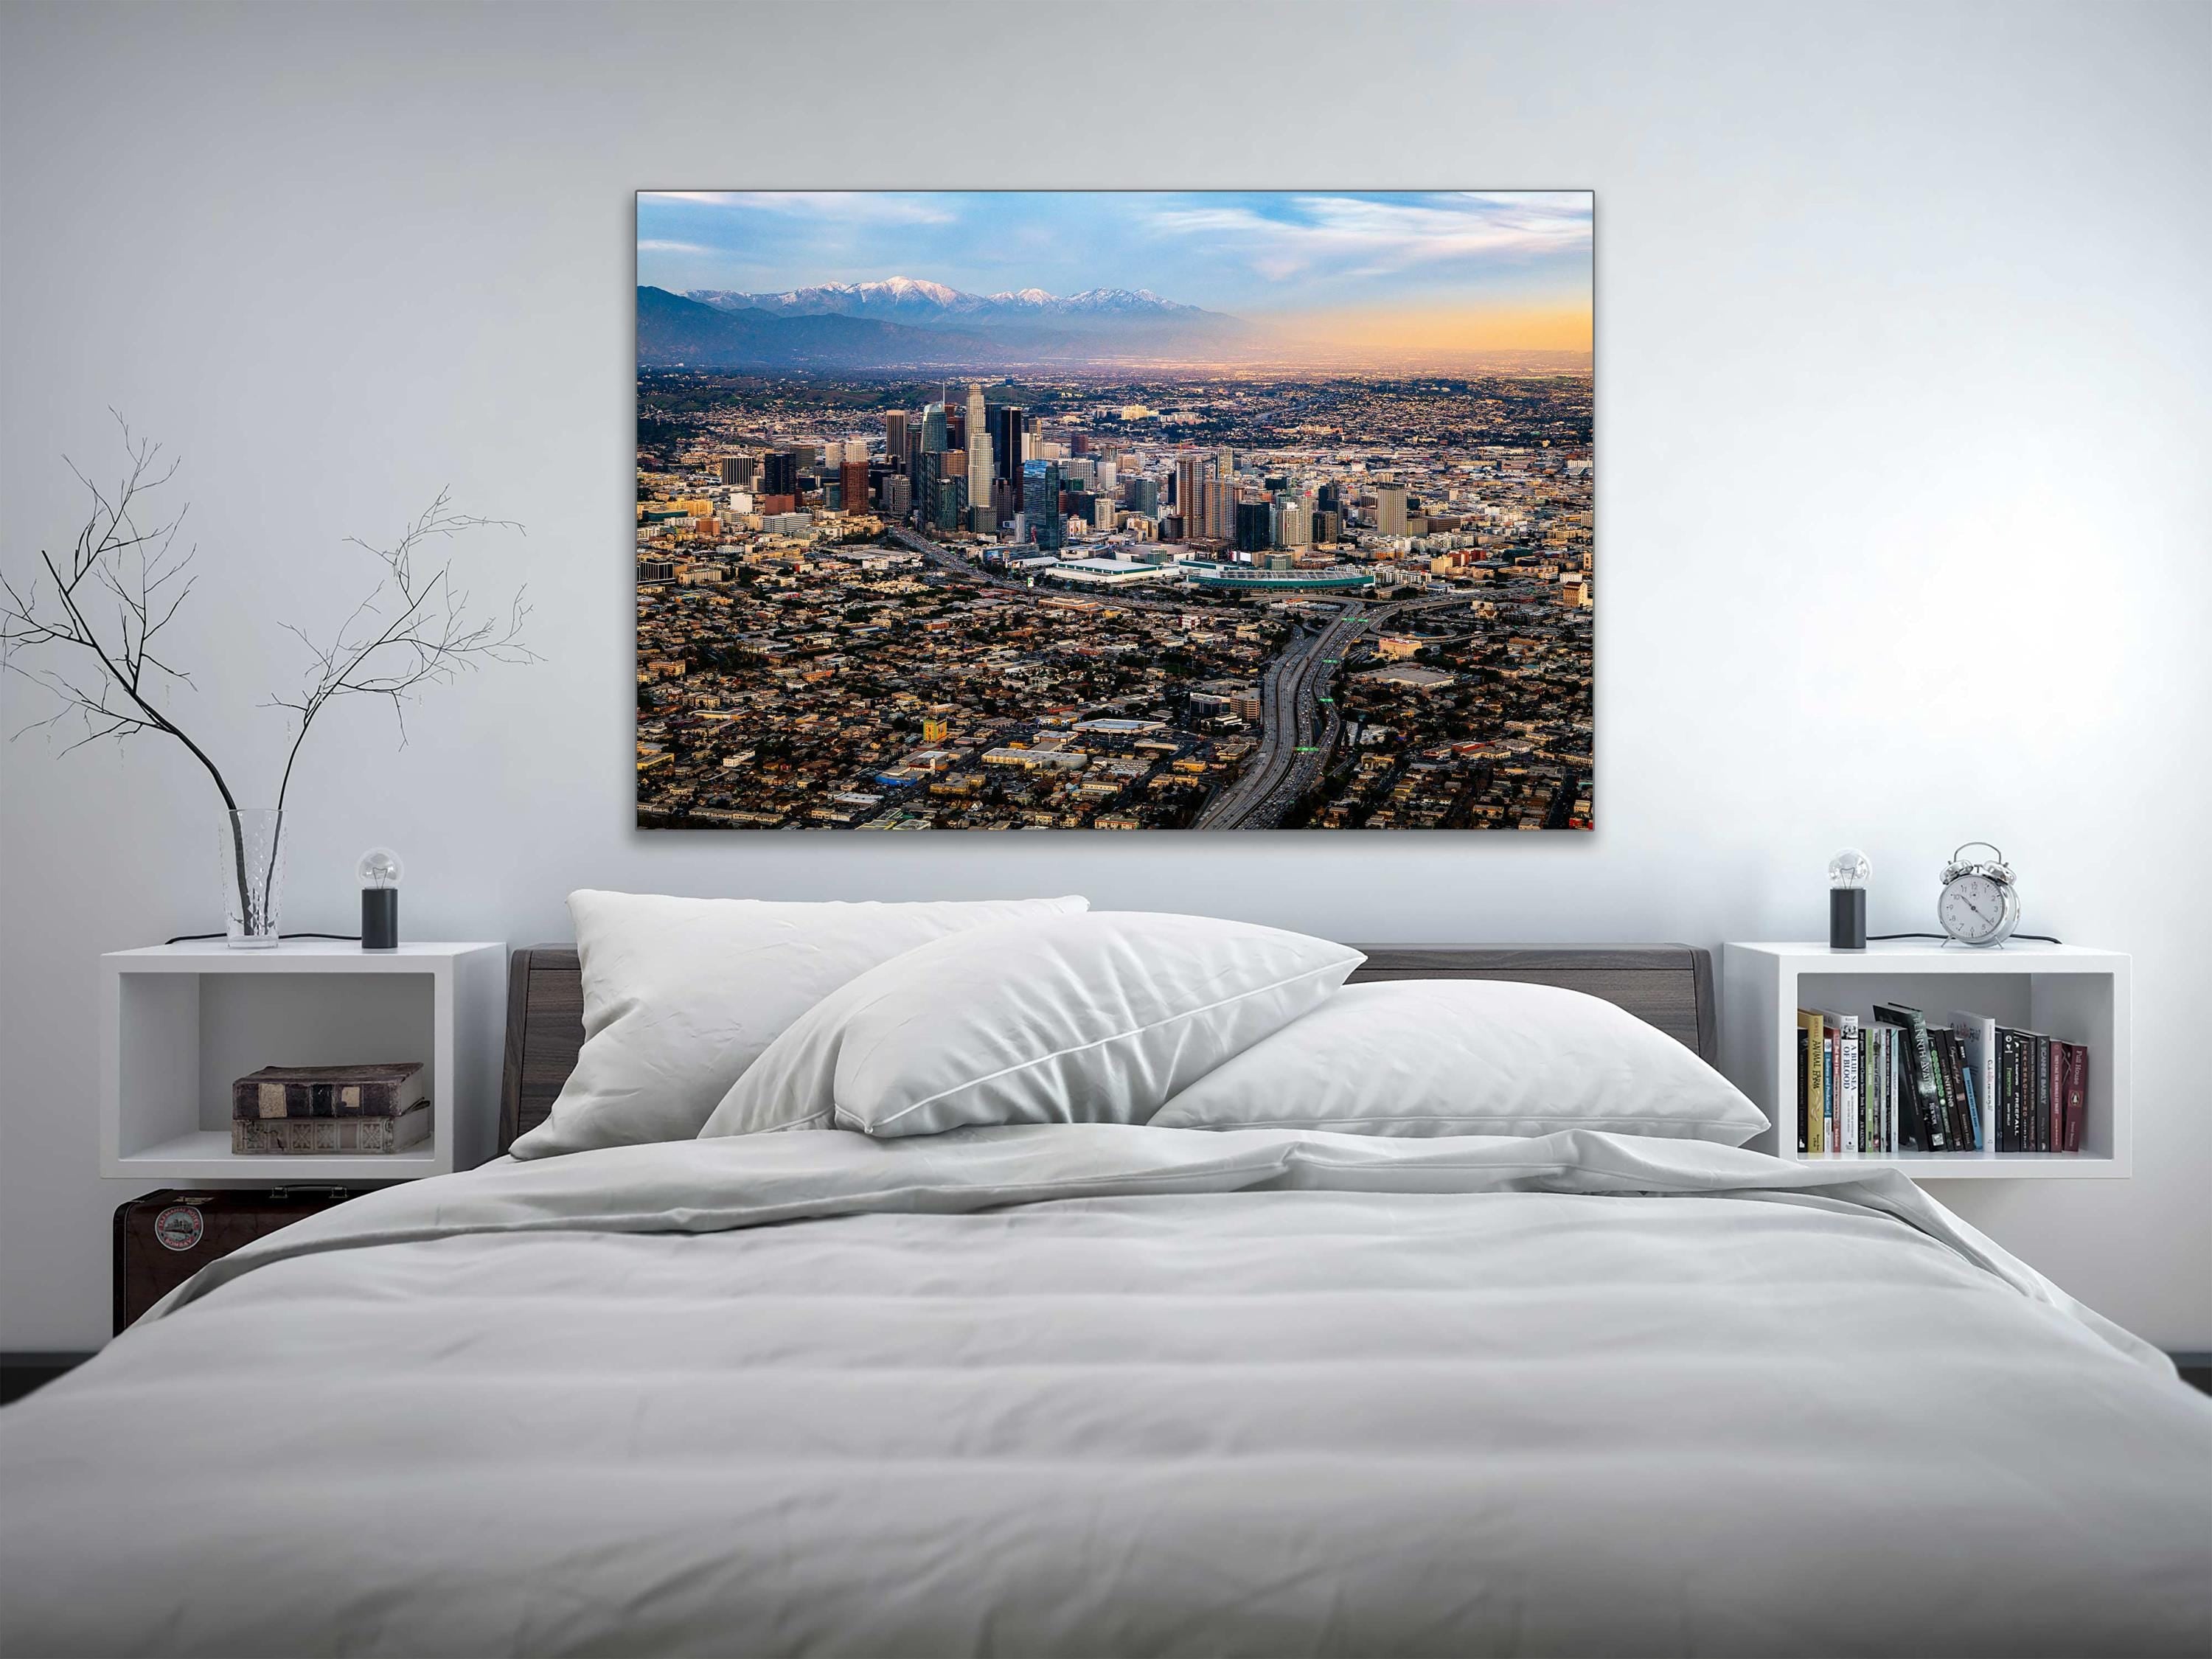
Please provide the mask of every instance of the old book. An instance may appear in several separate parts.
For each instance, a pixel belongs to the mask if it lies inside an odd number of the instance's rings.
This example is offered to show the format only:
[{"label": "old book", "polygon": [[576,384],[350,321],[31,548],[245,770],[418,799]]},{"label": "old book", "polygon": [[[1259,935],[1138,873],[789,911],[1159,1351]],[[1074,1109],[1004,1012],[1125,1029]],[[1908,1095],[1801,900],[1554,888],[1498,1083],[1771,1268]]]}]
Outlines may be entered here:
[{"label": "old book", "polygon": [[267,1066],[236,1080],[234,1085],[234,1120],[334,1119],[397,1116],[425,1098],[421,1062],[390,1062],[333,1066]]},{"label": "old book", "polygon": [[349,1118],[307,1118],[234,1119],[232,1152],[238,1154],[275,1155],[387,1154],[404,1151],[425,1140],[432,1127],[432,1107],[424,1100],[394,1116],[356,1116]]}]

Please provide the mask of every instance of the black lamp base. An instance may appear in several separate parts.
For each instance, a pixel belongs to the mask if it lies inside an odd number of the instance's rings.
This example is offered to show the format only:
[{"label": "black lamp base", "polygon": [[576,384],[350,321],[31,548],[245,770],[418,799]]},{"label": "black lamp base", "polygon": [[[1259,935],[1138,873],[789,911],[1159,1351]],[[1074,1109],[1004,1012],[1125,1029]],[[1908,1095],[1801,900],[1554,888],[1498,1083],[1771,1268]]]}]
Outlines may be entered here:
[{"label": "black lamp base", "polygon": [[1866,949],[1866,890],[1863,888],[1831,888],[1831,949],[1861,951]]},{"label": "black lamp base", "polygon": [[361,942],[363,951],[391,951],[398,948],[398,891],[396,888],[368,888],[362,890],[362,915]]}]

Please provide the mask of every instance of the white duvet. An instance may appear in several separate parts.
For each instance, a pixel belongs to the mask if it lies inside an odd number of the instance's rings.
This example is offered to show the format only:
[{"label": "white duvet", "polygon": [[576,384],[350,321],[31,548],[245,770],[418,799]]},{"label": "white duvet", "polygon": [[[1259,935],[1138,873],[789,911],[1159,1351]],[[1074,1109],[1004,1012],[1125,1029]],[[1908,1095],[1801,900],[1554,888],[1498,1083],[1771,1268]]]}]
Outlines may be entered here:
[{"label": "white duvet", "polygon": [[2179,1385],[2163,1358],[2075,1304],[1901,1181],[1692,1142],[1599,1135],[1424,1139],[1046,1125],[880,1143],[836,1131],[622,1147],[409,1184],[300,1224],[210,1269],[91,1364],[0,1415],[0,1648],[12,1655],[144,1654],[2196,1654],[2212,1647],[2212,1404]]}]

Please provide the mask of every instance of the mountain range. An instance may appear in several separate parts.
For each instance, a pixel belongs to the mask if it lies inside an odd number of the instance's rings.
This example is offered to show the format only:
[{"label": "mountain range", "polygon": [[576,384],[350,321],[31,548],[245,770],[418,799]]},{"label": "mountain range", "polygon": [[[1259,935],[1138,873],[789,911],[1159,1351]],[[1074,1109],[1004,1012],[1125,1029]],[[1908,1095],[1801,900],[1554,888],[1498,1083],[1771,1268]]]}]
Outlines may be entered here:
[{"label": "mountain range", "polygon": [[876,368],[1077,359],[1212,357],[1236,355],[1251,343],[1253,330],[1238,319],[1162,298],[1146,290],[1095,289],[1063,297],[1033,288],[983,296],[936,283],[896,276],[882,282],[830,284],[767,294],[696,289],[680,295],[656,288],[639,288],[639,362],[641,367],[800,367]]}]

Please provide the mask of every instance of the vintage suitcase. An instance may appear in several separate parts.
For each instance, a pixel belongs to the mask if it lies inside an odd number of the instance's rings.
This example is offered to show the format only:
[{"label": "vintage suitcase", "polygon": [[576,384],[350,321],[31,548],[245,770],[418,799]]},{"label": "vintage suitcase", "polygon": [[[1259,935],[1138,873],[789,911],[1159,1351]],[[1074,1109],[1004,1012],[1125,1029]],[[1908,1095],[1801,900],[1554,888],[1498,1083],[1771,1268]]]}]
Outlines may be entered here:
[{"label": "vintage suitcase", "polygon": [[263,1236],[388,1182],[306,1184],[251,1190],[164,1189],[122,1204],[114,1212],[113,1302],[114,1331],[119,1334],[159,1300],[202,1267]]}]

